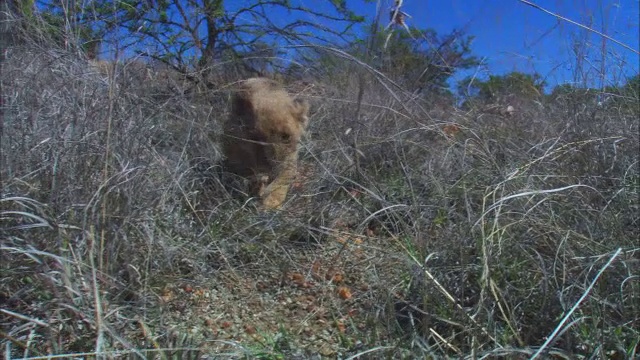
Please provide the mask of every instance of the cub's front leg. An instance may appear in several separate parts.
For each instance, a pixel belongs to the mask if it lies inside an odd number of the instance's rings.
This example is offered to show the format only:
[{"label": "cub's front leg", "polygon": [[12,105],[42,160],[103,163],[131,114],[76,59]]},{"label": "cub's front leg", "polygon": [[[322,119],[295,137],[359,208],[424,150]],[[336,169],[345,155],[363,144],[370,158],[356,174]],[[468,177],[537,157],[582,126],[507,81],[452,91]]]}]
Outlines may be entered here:
[{"label": "cub's front leg", "polygon": [[275,177],[272,182],[260,190],[260,196],[264,208],[271,209],[280,208],[284,202],[288,193],[289,188],[295,179],[297,172],[297,163],[298,157],[296,152],[287,156],[283,162],[278,165],[274,172],[275,173]]}]

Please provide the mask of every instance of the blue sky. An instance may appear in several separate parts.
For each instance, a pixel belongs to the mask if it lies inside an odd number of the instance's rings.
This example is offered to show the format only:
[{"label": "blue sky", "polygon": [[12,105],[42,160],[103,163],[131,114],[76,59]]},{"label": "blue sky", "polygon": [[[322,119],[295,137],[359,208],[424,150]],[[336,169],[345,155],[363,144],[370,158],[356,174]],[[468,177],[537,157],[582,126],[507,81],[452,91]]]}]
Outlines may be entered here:
[{"label": "blue sky", "polygon": [[[403,8],[412,16],[413,25],[420,27],[431,27],[439,32],[447,32],[454,28],[463,28],[476,37],[472,48],[477,56],[484,58],[491,73],[502,73],[516,70],[528,72],[537,71],[551,84],[580,81],[575,74],[578,67],[575,62],[574,44],[579,39],[588,51],[590,61],[584,63],[584,68],[588,69],[587,81],[601,72],[602,37],[584,30],[515,0],[488,1],[468,0],[431,1],[425,0],[405,0]],[[610,36],[638,50],[639,46],[639,1],[623,0],[539,1],[534,2],[557,14],[586,25]],[[620,67],[627,67],[625,76],[638,74],[640,56],[610,41],[605,41],[606,60],[604,64],[609,83],[620,77]]]},{"label": "blue sky", "polygon": [[[504,74],[512,71],[537,72],[546,80],[550,88],[560,83],[575,83],[594,87],[623,82],[626,78],[639,74],[640,56],[610,41],[605,41],[600,37],[515,0],[404,0],[403,11],[412,16],[407,21],[409,25],[422,29],[431,28],[444,35],[455,29],[462,29],[476,38],[472,45],[473,54],[483,60],[483,66],[455,75],[450,84],[469,75],[485,78],[490,74]],[[607,34],[636,50],[640,49],[639,21],[640,15],[640,0],[532,0],[538,4],[553,12]],[[368,24],[375,19],[378,3],[383,9],[382,24],[388,22],[388,13],[392,0],[347,0],[347,6],[359,15],[364,15]],[[301,5],[319,12],[331,11],[330,0],[291,0],[292,5]],[[275,23],[283,25],[292,21],[292,14],[277,7],[267,16]],[[228,0],[223,2],[226,10],[231,12],[255,3],[255,0]],[[305,20],[314,21],[333,28],[336,24],[309,14],[297,14]],[[251,23],[253,19],[243,16],[238,20]],[[575,43],[583,54],[578,56],[575,51]],[[367,25],[362,25],[359,30],[364,35]],[[603,44],[606,59],[602,63]],[[600,76],[604,68],[605,78]]]},{"label": "blue sky", "polygon": [[[444,35],[455,29],[463,29],[475,38],[472,48],[475,55],[481,58],[485,65],[470,72],[482,76],[489,74],[501,74],[513,71],[537,72],[543,76],[551,87],[559,83],[580,83],[586,78],[589,86],[599,86],[601,80],[603,42],[601,37],[524,4],[517,0],[404,0],[403,11],[411,16],[407,24],[420,28],[431,28]],[[636,50],[640,49],[639,26],[639,0],[535,0],[533,2],[559,15],[589,26],[610,36]],[[605,41],[605,85],[638,74],[640,56],[610,41]],[[362,0],[347,0],[348,6],[371,21],[375,17],[377,2],[366,2]],[[573,49],[576,43],[580,44],[586,55],[581,65],[576,64],[577,55]],[[321,6],[322,0],[298,0],[307,7]],[[388,21],[387,10],[390,6],[391,0],[380,0],[384,10],[383,21]],[[456,75],[460,79],[470,73]]]}]

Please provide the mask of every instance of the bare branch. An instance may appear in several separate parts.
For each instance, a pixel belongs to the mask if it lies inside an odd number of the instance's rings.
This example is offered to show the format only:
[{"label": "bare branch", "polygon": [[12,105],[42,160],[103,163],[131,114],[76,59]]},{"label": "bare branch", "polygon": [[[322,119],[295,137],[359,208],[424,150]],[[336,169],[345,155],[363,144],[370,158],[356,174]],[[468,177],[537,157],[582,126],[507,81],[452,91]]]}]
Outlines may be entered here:
[{"label": "bare branch", "polygon": [[587,26],[574,21],[552,12],[540,6],[529,1],[523,0],[518,0],[521,2],[537,9],[555,17],[559,19],[570,23],[580,27],[584,29],[594,33],[619,45],[639,55],[640,55],[640,51],[636,50],[625,44],[603,33],[591,28]]}]

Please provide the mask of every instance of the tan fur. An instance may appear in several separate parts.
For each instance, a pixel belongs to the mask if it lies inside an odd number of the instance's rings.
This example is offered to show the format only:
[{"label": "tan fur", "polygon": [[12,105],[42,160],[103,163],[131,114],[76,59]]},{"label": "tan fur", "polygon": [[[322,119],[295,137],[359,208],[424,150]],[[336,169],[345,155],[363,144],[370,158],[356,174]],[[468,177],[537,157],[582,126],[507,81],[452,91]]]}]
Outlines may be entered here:
[{"label": "tan fur", "polygon": [[250,192],[252,196],[260,196],[264,208],[277,208],[281,206],[296,175],[297,167],[299,141],[307,127],[309,106],[306,101],[294,100],[277,82],[264,78],[252,78],[242,82],[233,97],[231,115],[224,127],[223,144],[223,151],[226,158],[225,163],[225,170],[250,179],[251,185]]}]

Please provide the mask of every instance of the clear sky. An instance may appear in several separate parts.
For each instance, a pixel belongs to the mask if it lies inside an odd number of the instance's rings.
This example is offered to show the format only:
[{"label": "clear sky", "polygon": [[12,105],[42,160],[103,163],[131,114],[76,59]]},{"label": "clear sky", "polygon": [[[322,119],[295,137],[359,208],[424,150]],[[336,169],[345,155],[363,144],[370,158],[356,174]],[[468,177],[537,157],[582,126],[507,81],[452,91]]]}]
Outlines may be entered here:
[{"label": "clear sky", "polygon": [[[474,52],[485,59],[489,71],[496,73],[514,71],[537,71],[551,84],[578,80],[574,74],[577,69],[574,47],[576,41],[584,46],[589,55],[583,66],[590,70],[591,76],[597,77],[601,69],[603,38],[515,0],[450,0],[446,1],[414,0],[405,0],[403,8],[411,15],[414,26],[435,28],[438,32],[447,32],[454,28],[463,28],[476,37],[473,47]],[[544,1],[538,0],[533,2],[555,13],[598,30],[635,49],[639,50],[639,0],[568,0]],[[605,41],[606,60],[604,64],[609,81],[620,77],[620,67],[627,67],[626,76],[638,74],[640,56],[610,41]]]},{"label": "clear sky", "polygon": [[[482,66],[455,75],[450,84],[469,75],[485,78],[490,74],[503,74],[513,71],[536,72],[542,76],[550,87],[563,83],[572,83],[589,86],[596,87],[624,82],[626,78],[637,75],[640,70],[640,55],[601,37],[525,4],[518,0],[404,0],[402,10],[411,16],[407,21],[408,25],[423,29],[431,28],[443,35],[460,28],[475,37],[472,47],[473,54],[482,60]],[[639,21],[640,15],[640,0],[531,0],[547,10],[600,31],[636,50],[640,49]],[[382,22],[386,25],[392,0],[346,0],[349,8],[359,15],[363,15],[369,25],[375,18],[378,5],[383,9]],[[295,21],[292,17],[301,16],[306,20],[334,28],[336,24],[309,14],[297,15],[275,6],[272,13],[267,12],[270,21],[282,25]],[[292,5],[301,5],[319,12],[332,11],[330,0],[290,0]],[[255,3],[255,0],[228,0],[223,2],[226,10],[232,12]],[[247,15],[239,18],[240,22],[253,23],[253,19]],[[362,25],[359,30],[364,35],[367,25]],[[600,76],[604,69],[605,78]],[[204,23],[201,30],[205,34]]]},{"label": "clear sky", "polygon": [[[567,82],[581,82],[582,78],[576,74],[585,74],[590,86],[599,86],[602,65],[603,41],[601,37],[515,0],[404,0],[402,10],[411,16],[407,24],[420,28],[431,28],[444,35],[455,29],[463,29],[475,38],[472,48],[475,55],[481,58],[486,66],[473,70],[479,75],[506,73],[512,71],[537,72],[543,76],[550,86]],[[640,49],[639,24],[640,0],[532,0],[537,4],[557,14],[590,27],[606,34],[636,50]],[[604,41],[606,84],[638,74],[640,56],[610,41]],[[363,0],[347,0],[347,5],[369,21],[375,18],[377,2],[367,2]],[[297,0],[306,6],[317,7],[327,0]],[[384,13],[382,21],[388,21],[387,13],[392,0],[380,0]],[[577,56],[575,44],[579,44],[586,56]],[[586,58],[580,66],[575,60],[580,58]],[[461,79],[468,73],[455,76]]]}]

